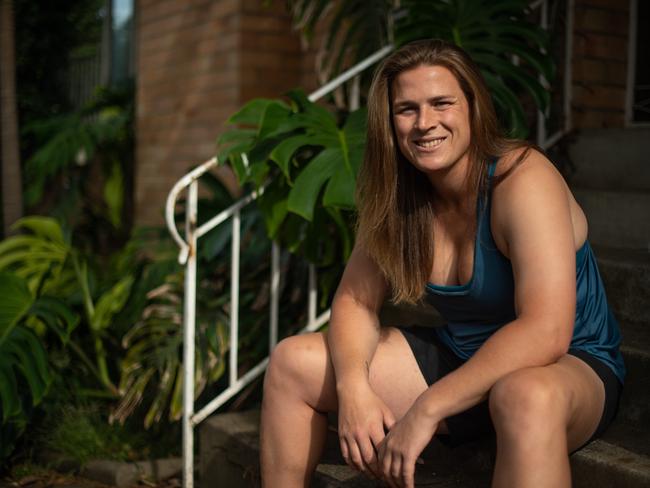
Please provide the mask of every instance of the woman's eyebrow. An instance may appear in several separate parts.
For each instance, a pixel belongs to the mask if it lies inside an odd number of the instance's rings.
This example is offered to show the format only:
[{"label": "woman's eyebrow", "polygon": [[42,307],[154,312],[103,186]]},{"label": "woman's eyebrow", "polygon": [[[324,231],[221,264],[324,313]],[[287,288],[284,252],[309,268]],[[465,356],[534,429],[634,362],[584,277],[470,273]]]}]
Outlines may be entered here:
[{"label": "woman's eyebrow", "polygon": [[[444,101],[452,101],[456,99],[456,97],[452,95],[439,95],[427,99],[427,103],[434,103]],[[393,107],[399,108],[400,107],[417,106],[417,102],[408,99],[400,100],[398,99],[393,102]]]},{"label": "woman's eyebrow", "polygon": [[393,102],[393,107],[396,108],[401,108],[408,107],[417,106],[417,103],[413,101],[409,100],[397,100]]}]

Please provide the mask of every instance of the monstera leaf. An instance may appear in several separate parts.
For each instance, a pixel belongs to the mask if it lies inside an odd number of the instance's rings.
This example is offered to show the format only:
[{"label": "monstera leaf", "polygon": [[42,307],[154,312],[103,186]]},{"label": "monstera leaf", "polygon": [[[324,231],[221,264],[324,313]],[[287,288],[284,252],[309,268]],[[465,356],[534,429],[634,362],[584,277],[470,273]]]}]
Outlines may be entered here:
[{"label": "monstera leaf", "polygon": [[[68,340],[70,333],[78,325],[78,319],[65,304],[52,297],[42,297],[34,298],[24,279],[10,273],[0,272],[0,404],[2,412],[2,424],[13,418],[23,416],[25,407],[24,402],[28,401],[33,405],[38,404],[43,398],[52,379],[52,375],[48,362],[47,353],[38,336],[25,324],[28,318],[35,318],[53,330],[65,344]],[[20,384],[28,385],[29,395],[21,394]]]},{"label": "monstera leaf", "polygon": [[65,294],[71,282],[75,279],[74,274],[67,262],[71,249],[58,222],[50,217],[30,216],[19,220],[12,228],[30,232],[28,233],[15,235],[0,242],[0,270],[10,270],[16,275],[26,280],[31,291],[35,293],[37,288],[41,288],[44,293],[57,294]]},{"label": "monstera leaf", "polygon": [[295,251],[306,243],[310,249],[307,253],[315,257],[318,253],[332,257],[333,250],[319,251],[316,237],[323,237],[329,228],[337,228],[343,235],[343,254],[349,255],[351,240],[350,226],[341,212],[353,208],[356,176],[362,160],[365,140],[366,122],[366,108],[349,113],[342,125],[337,122],[337,117],[324,107],[309,101],[301,91],[296,90],[288,94],[290,106],[281,101],[261,99],[251,101],[230,119],[230,124],[237,125],[220,137],[219,144],[224,148],[219,159],[229,161],[243,183],[250,182],[259,187],[264,183],[268,186],[259,201],[270,238],[276,238],[281,234],[288,248]]}]

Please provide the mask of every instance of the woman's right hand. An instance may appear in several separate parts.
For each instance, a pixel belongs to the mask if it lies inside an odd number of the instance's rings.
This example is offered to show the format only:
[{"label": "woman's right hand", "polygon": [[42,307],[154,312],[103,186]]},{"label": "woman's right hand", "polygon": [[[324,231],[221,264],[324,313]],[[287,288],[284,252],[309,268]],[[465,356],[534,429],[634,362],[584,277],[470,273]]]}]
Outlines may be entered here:
[{"label": "woman's right hand", "polygon": [[366,380],[357,384],[338,389],[339,404],[338,419],[338,433],[342,455],[347,464],[363,473],[377,478],[381,477],[377,464],[377,447],[395,422],[393,414],[386,404],[375,393]]}]

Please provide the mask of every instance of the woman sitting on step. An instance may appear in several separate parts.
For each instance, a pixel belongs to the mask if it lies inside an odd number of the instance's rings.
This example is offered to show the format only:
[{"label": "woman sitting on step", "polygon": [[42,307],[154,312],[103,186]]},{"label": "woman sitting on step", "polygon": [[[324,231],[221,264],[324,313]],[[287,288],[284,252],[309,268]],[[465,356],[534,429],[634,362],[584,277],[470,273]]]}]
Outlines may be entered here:
[{"label": "woman sitting on step", "polygon": [[[527,143],[501,137],[491,99],[477,67],[461,49],[438,40],[411,42],[388,57],[375,74],[368,101],[368,137],[364,162],[358,180],[358,239],[334,298],[329,331],[286,338],[275,349],[266,375],[261,426],[261,464],[264,487],[307,487],[323,449],[327,428],[326,412],[338,411],[338,433],[343,456],[349,465],[394,487],[413,487],[416,460],[434,435],[454,445],[495,431],[497,448],[493,487],[570,487],[569,454],[603,432],[615,414],[624,374],[618,326],[609,310],[587,234],[587,220],[560,174],[543,154]],[[407,328],[379,327],[378,310],[387,297],[397,302],[429,301],[448,322],[441,328]]]}]

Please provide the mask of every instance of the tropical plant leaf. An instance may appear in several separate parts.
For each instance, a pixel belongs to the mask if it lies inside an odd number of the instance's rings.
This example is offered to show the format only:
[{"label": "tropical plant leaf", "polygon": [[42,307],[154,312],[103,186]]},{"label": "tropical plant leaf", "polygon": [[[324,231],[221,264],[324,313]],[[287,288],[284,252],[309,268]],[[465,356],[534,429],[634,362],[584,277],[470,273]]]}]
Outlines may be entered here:
[{"label": "tropical plant leaf", "polygon": [[310,222],[313,218],[314,208],[321,188],[325,183],[336,172],[337,164],[341,162],[342,156],[340,149],[336,148],[329,148],[324,150],[311,160],[297,178],[289,194],[287,206],[289,210],[301,216]]},{"label": "tropical plant leaf", "polygon": [[29,230],[35,235],[42,238],[57,244],[66,245],[62,229],[57,220],[49,217],[35,216],[28,216],[22,218],[13,225],[14,230],[23,229]]},{"label": "tropical plant leaf", "polygon": [[[182,359],[183,330],[181,325],[182,309],[182,275],[173,275],[166,284],[152,291],[149,295],[149,303],[143,312],[140,322],[129,331],[122,341],[127,349],[126,355],[121,365],[120,400],[111,415],[112,419],[124,422],[145,399],[145,395],[152,383],[156,385],[145,415],[145,427],[149,427],[167,412],[170,419],[177,420],[179,412],[178,407],[179,397],[182,393]],[[215,369],[224,370],[219,363],[224,361],[225,348],[215,351],[211,348],[206,337],[206,330],[212,325],[204,319],[205,314],[199,314],[197,333],[195,390],[198,397],[210,380],[216,382]]]},{"label": "tropical plant leaf", "polygon": [[21,393],[18,388],[19,377],[28,384],[30,392],[29,400],[34,405],[39,404],[46,392],[52,379],[51,373],[47,359],[47,354],[37,337],[29,330],[23,326],[17,326],[12,329],[0,345],[0,401],[3,413],[3,423],[8,421],[12,417],[22,415],[22,406]]},{"label": "tropical plant leaf", "polygon": [[8,358],[0,358],[0,404],[2,407],[2,422],[5,423],[12,417],[21,415],[21,405],[16,378],[12,364],[9,364]]},{"label": "tropical plant leaf", "polygon": [[[70,247],[65,241],[62,230],[56,220],[46,217],[33,216],[21,219],[15,225],[16,229],[24,229],[30,231],[30,235],[18,235],[9,237],[0,243],[0,270],[8,270],[18,276],[27,280],[29,288],[34,295],[37,289],[42,288],[46,291],[56,291],[60,293],[66,291],[61,285],[69,280],[70,270],[66,270],[66,262],[70,252]],[[46,278],[48,283],[42,283]]]},{"label": "tropical plant leaf", "polygon": [[327,207],[336,207],[349,209],[353,209],[355,204],[354,196],[355,188],[355,180],[354,176],[348,168],[338,168],[329,180],[323,198],[323,205]]},{"label": "tropical plant leaf", "polygon": [[25,163],[25,177],[28,183],[24,198],[29,206],[40,201],[46,182],[60,172],[76,165],[84,165],[91,160],[100,146],[108,141],[116,141],[123,138],[131,121],[131,115],[128,107],[109,106],[109,107],[94,108],[85,113],[80,112],[51,118],[29,124],[24,129],[26,133],[32,134],[45,142],[39,148]]},{"label": "tropical plant leaf", "polygon": [[2,353],[10,356],[14,356],[17,369],[21,372],[28,384],[31,391],[31,396],[34,404],[38,404],[43,397],[52,378],[48,363],[47,354],[40,341],[33,332],[25,327],[18,327],[13,330],[8,339],[3,343]]},{"label": "tropical plant leaf", "polygon": [[259,203],[259,207],[264,217],[268,235],[271,239],[275,239],[288,213],[287,197],[288,186],[286,182],[279,179],[275,179],[260,198]]},{"label": "tropical plant leaf", "polygon": [[28,312],[29,316],[37,319],[47,326],[51,330],[57,334],[63,345],[67,344],[70,338],[70,334],[78,325],[80,321],[80,317],[66,304],[58,298],[46,296],[39,296],[33,303]]},{"label": "tropical plant leaf", "polygon": [[128,275],[119,281],[101,296],[98,300],[91,319],[90,325],[92,330],[96,331],[100,331],[104,330],[110,326],[112,318],[121,310],[129,297],[132,285],[134,280],[133,276]]},{"label": "tropical plant leaf", "polygon": [[0,346],[32,305],[34,299],[27,286],[24,280],[21,279],[13,274],[5,272],[0,272]]},{"label": "tropical plant leaf", "polygon": [[300,134],[284,140],[277,145],[270,153],[270,159],[274,161],[282,171],[288,182],[291,183],[291,166],[294,155],[298,149],[307,146],[324,146],[329,142],[329,138],[316,135],[306,134]]}]

